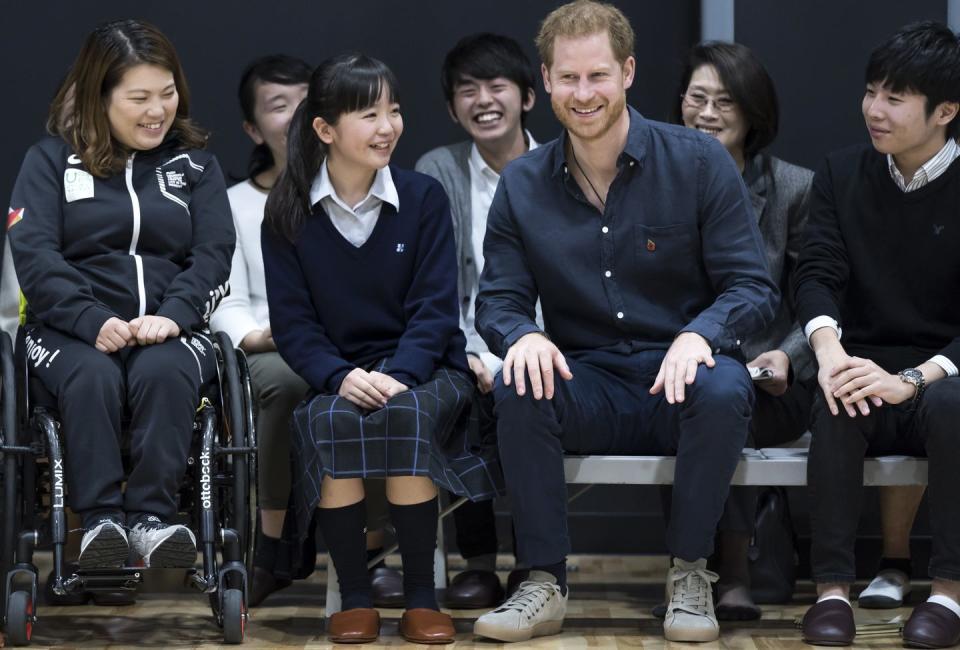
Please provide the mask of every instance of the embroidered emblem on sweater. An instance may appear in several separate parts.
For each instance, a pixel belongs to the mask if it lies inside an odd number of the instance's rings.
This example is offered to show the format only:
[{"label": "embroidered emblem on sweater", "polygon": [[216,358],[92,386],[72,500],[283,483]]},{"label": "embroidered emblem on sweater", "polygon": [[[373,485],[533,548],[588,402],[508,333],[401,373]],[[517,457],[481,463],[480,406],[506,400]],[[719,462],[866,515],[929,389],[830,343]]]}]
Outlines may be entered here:
[{"label": "embroidered emblem on sweater", "polygon": [[935,236],[939,236],[943,230],[944,229],[944,225],[933,224],[933,231]]},{"label": "embroidered emblem on sweater", "polygon": [[399,253],[403,253],[405,250],[405,243],[397,243],[396,248],[396,252]]}]

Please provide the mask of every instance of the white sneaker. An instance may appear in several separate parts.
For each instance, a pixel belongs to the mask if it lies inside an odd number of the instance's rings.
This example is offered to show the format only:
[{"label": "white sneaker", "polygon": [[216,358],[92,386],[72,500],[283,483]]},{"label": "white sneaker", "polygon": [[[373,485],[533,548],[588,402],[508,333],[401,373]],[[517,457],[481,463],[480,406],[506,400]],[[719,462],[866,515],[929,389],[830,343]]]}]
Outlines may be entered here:
[{"label": "white sneaker", "polygon": [[171,525],[164,523],[157,517],[152,515],[143,519],[132,528],[130,534],[131,547],[144,559],[146,567],[190,568],[194,565],[197,553],[195,535],[184,525]]},{"label": "white sneaker", "polygon": [[716,573],[706,570],[706,559],[700,559],[694,562],[687,562],[675,557],[673,566],[668,573],[666,587],[668,604],[663,626],[665,638],[670,641],[693,642],[707,642],[716,640],[719,636],[719,625],[715,616],[711,584],[719,579]]},{"label": "white sneaker", "polygon": [[128,559],[129,549],[128,537],[123,527],[114,519],[106,517],[101,519],[93,526],[85,530],[81,543],[78,562],[81,569],[105,568],[123,566]]},{"label": "white sneaker", "polygon": [[551,574],[540,571],[531,571],[529,579],[521,583],[515,593],[498,608],[479,617],[474,626],[474,634],[481,636],[507,642],[525,641],[537,636],[545,636],[559,633],[562,627],[566,611],[568,596],[561,593],[561,589]]},{"label": "white sneaker", "polygon": [[884,609],[900,607],[911,591],[910,577],[905,573],[896,569],[881,570],[877,575],[861,593],[858,598],[858,603],[860,607],[871,609]]}]

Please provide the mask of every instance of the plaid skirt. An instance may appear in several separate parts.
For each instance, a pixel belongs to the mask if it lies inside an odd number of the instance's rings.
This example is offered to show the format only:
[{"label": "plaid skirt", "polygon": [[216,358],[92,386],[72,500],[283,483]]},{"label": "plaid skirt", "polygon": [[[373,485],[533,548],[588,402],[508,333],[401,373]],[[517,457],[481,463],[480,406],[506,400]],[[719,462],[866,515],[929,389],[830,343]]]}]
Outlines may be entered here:
[{"label": "plaid skirt", "polygon": [[382,409],[367,411],[338,395],[317,395],[302,402],[294,411],[292,421],[293,491],[298,537],[305,537],[314,510],[320,502],[322,478],[327,475],[335,479],[354,478],[382,478],[390,476],[430,476],[438,486],[475,501],[491,499],[503,491],[503,481],[495,440],[478,434],[478,402],[474,398],[475,386],[469,374],[441,367],[428,382],[396,395]]}]

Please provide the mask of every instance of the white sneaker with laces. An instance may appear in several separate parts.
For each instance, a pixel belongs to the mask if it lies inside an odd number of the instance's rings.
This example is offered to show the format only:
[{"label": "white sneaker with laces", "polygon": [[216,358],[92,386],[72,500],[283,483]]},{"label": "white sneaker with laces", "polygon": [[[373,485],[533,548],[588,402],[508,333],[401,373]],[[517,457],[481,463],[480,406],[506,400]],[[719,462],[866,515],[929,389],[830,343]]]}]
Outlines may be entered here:
[{"label": "white sneaker with laces", "polygon": [[474,634],[481,636],[507,642],[515,642],[528,640],[536,636],[545,636],[559,633],[562,627],[567,605],[568,595],[564,595],[552,574],[540,571],[531,571],[529,579],[521,583],[516,592],[498,608],[487,613],[478,618],[474,626]]},{"label": "white sneaker with laces", "polygon": [[899,608],[911,591],[910,577],[905,573],[896,569],[885,569],[878,574],[860,594],[858,598],[858,603],[860,607],[871,609]]},{"label": "white sneaker with laces", "polygon": [[707,642],[716,640],[719,636],[719,625],[715,616],[711,584],[718,580],[718,575],[706,569],[706,559],[700,559],[694,562],[687,562],[675,557],[673,566],[668,573],[666,586],[668,606],[663,625],[665,639],[670,641],[693,642]]},{"label": "white sneaker with laces", "polygon": [[146,567],[190,568],[194,565],[197,553],[195,536],[188,527],[177,524],[172,525],[164,523],[158,517],[150,515],[139,522],[130,530],[130,545],[144,560]]},{"label": "white sneaker with laces", "polygon": [[82,537],[78,562],[81,569],[105,568],[123,566],[126,562],[129,552],[128,538],[125,530],[115,519],[104,517],[91,527],[86,529]]}]

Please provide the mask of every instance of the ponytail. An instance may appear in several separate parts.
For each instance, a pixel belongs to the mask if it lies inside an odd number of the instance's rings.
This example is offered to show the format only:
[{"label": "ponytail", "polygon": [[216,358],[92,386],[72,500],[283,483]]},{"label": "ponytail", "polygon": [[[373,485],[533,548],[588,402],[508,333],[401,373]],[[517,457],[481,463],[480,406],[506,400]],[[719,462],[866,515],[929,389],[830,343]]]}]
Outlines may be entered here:
[{"label": "ponytail", "polygon": [[313,114],[308,107],[308,101],[303,101],[297,109],[291,121],[287,141],[287,165],[270,192],[265,209],[265,220],[272,229],[293,244],[306,218],[311,212],[310,190],[314,179],[320,168],[326,154],[325,147],[312,128]]}]

